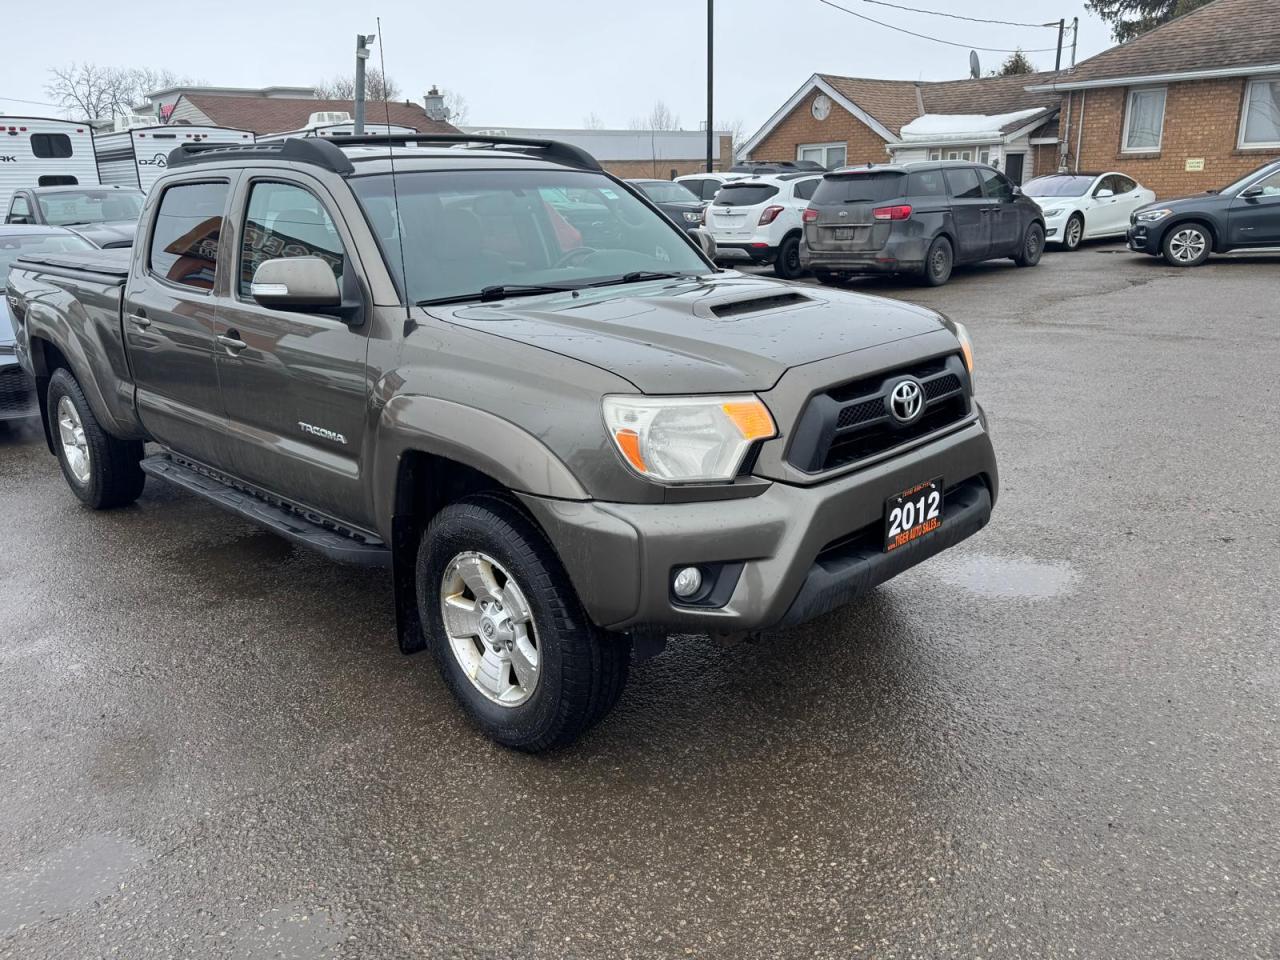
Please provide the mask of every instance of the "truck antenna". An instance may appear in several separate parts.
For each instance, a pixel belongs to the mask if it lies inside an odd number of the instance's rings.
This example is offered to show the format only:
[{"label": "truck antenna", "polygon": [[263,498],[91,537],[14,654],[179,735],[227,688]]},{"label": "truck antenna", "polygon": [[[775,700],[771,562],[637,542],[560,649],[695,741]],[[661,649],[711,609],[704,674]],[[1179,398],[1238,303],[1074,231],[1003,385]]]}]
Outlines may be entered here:
[{"label": "truck antenna", "polygon": [[383,81],[383,93],[384,113],[391,178],[401,270],[401,276],[406,312],[404,334],[410,333],[416,325],[412,319],[408,293],[408,279],[404,248],[405,239],[398,200],[397,180],[394,165],[394,147],[390,137],[390,127],[389,100],[386,88],[385,51],[385,36],[381,27],[380,16],[376,18],[380,65]]}]

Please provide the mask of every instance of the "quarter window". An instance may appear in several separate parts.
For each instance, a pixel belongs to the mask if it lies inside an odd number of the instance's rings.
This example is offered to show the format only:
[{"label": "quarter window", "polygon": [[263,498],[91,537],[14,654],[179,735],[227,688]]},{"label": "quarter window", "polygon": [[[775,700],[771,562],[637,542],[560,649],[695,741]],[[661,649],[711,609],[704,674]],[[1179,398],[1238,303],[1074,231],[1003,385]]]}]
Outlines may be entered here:
[{"label": "quarter window", "polygon": [[794,188],[794,198],[799,199],[808,200],[812,198],[821,178],[814,178],[814,179],[803,181],[796,184]]},{"label": "quarter window", "polygon": [[968,167],[945,170],[945,175],[952,197],[959,199],[983,199],[983,190],[976,169]]},{"label": "quarter window", "polygon": [[1246,94],[1240,141],[1241,147],[1280,147],[1280,78],[1251,80]]},{"label": "quarter window", "polygon": [[946,196],[946,190],[941,170],[929,170],[912,173],[908,179],[907,195],[912,197],[935,196]]},{"label": "quarter window", "polygon": [[36,133],[31,135],[31,146],[34,157],[42,159],[61,159],[70,158],[73,154],[71,141],[69,135],[58,133]]},{"label": "quarter window", "polygon": [[1123,149],[1130,152],[1154,152],[1161,148],[1163,123],[1166,98],[1166,88],[1131,90],[1128,96]]},{"label": "quarter window", "polygon": [[317,197],[309,191],[294,185],[275,182],[260,182],[252,185],[241,243],[239,289],[241,296],[248,297],[253,276],[261,262],[272,259],[308,256],[319,257],[329,265],[341,287],[345,256],[341,240],[333,221]]},{"label": "quarter window", "polygon": [[174,185],[166,189],[157,210],[149,251],[150,268],[155,274],[170,282],[206,291],[213,289],[216,275],[219,241],[229,187],[225,182]]},{"label": "quarter window", "polygon": [[1122,175],[1115,175],[1111,178],[1114,185],[1110,188],[1114,190],[1116,195],[1126,194],[1134,190],[1137,186],[1136,182]]}]

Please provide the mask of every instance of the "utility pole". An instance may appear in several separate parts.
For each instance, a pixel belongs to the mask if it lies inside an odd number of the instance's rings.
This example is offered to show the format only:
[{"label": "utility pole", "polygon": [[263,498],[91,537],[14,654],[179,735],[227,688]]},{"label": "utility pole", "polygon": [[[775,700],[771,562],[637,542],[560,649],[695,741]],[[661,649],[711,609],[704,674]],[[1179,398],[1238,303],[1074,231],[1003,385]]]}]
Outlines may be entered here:
[{"label": "utility pole", "polygon": [[1074,69],[1076,62],[1078,36],[1079,18],[1075,17],[1073,20],[1073,35],[1071,53],[1071,68]]},{"label": "utility pole", "polygon": [[707,105],[706,128],[706,172],[713,172],[713,158],[716,152],[713,147],[715,137],[713,115],[713,74],[714,52],[714,0],[707,0]]},{"label": "utility pole", "polygon": [[356,61],[353,133],[358,136],[364,134],[366,87],[365,66],[370,54],[369,46],[374,40],[377,35],[369,35],[357,34],[356,41]]},{"label": "utility pole", "polygon": [[1061,18],[1058,22],[1058,36],[1057,49],[1055,63],[1055,73],[1061,69],[1061,65],[1065,26],[1065,18]]}]

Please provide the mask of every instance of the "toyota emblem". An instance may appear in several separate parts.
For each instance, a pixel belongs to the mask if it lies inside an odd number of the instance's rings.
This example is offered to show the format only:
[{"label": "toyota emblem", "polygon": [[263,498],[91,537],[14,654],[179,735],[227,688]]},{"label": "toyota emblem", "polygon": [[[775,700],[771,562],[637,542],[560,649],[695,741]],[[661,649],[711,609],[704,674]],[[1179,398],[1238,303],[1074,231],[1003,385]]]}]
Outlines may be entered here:
[{"label": "toyota emblem", "polygon": [[889,396],[889,409],[894,419],[903,424],[908,424],[916,420],[923,411],[924,403],[924,395],[920,385],[917,381],[910,379],[905,379],[898,382],[892,389]]}]

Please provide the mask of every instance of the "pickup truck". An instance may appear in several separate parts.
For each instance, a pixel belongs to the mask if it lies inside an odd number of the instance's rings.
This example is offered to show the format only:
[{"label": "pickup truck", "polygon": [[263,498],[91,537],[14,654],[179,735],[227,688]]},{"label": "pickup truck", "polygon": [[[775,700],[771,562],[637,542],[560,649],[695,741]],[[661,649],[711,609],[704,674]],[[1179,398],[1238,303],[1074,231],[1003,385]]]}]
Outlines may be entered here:
[{"label": "pickup truck", "polygon": [[[398,641],[405,653],[431,648],[445,682],[480,729],[502,744],[532,752],[568,743],[608,713],[620,697],[632,658],[656,654],[671,634],[704,634],[723,641],[815,619],[980,530],[989,520],[999,480],[984,413],[973,395],[973,350],[964,326],[912,304],[717,270],[710,237],[680,231],[637,191],[604,172],[590,155],[562,143],[463,134],[179,147],[147,198],[133,250],[32,256],[16,261],[8,285],[20,362],[36,379],[46,438],[73,493],[89,508],[123,507],[138,498],[148,477],[170,483],[341,562],[387,567],[394,583]],[[602,213],[575,227],[551,201],[572,193]]]}]

